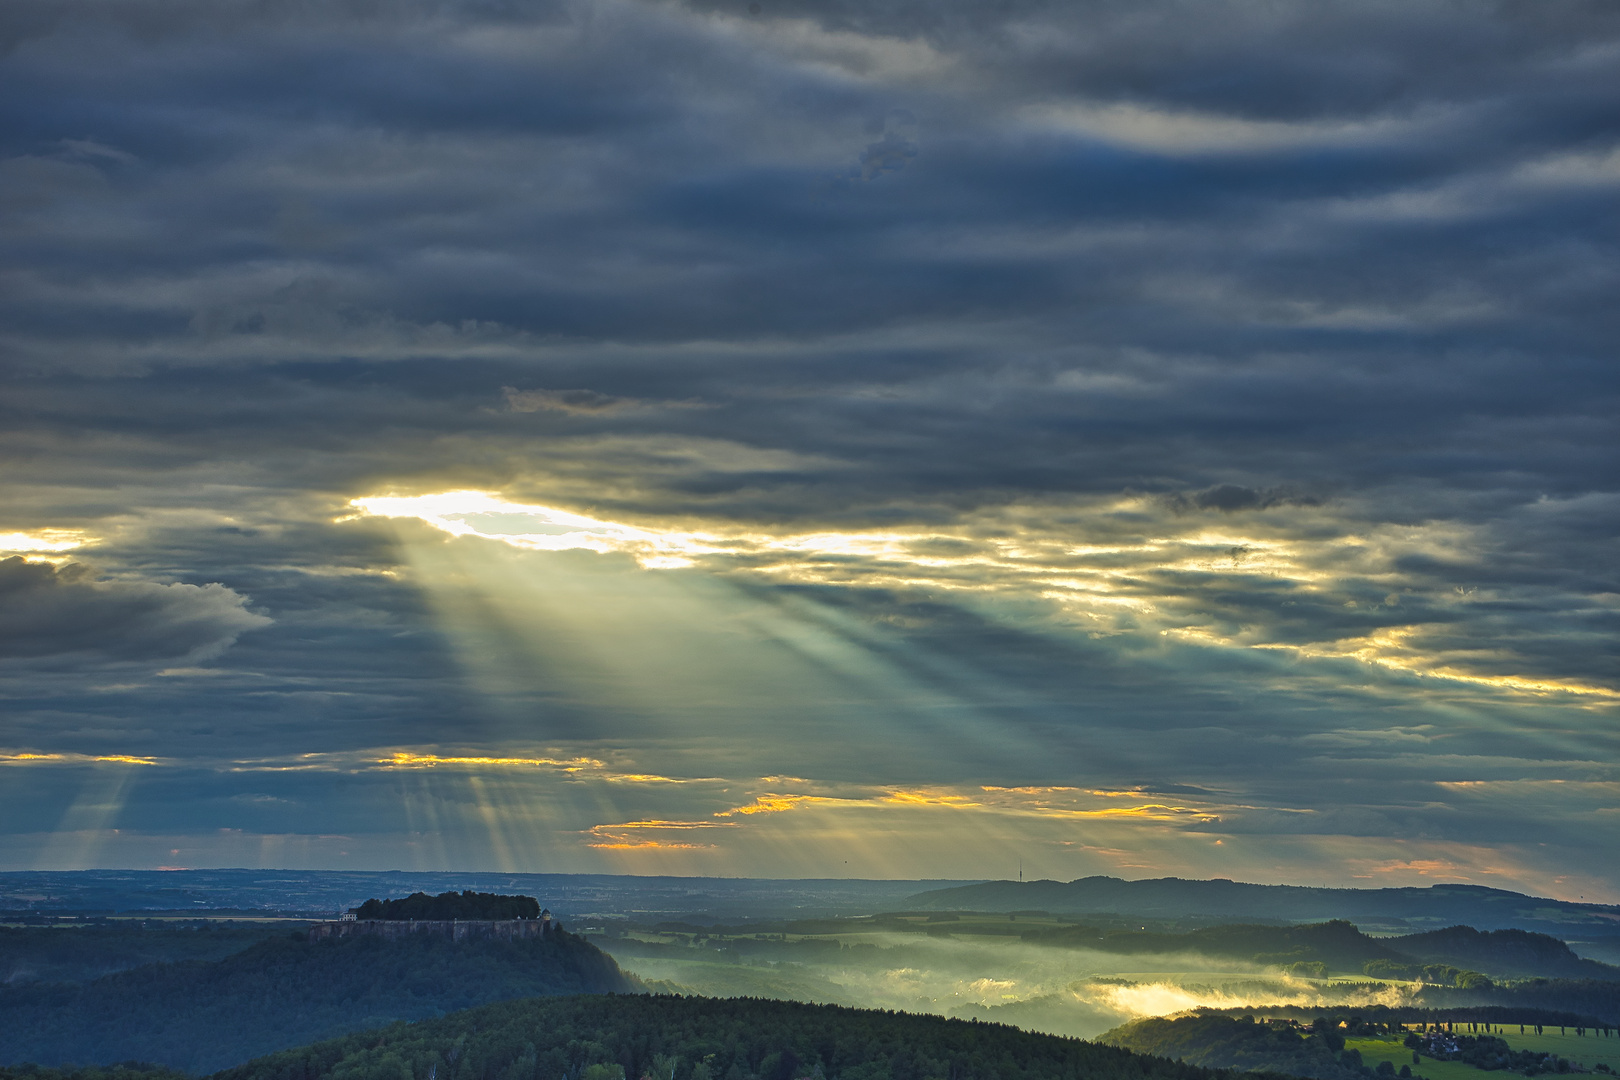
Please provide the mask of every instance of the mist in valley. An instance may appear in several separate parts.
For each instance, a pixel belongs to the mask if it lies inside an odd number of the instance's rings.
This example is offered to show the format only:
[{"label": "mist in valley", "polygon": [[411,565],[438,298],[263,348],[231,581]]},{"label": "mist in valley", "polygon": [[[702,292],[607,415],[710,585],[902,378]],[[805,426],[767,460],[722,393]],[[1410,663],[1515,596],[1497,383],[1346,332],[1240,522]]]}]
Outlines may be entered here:
[{"label": "mist in valley", "polygon": [[1412,991],[1399,984],[1298,978],[1268,967],[1187,954],[1130,955],[1032,944],[1012,937],[921,935],[914,933],[865,933],[838,938],[785,939],[775,935],[703,941],[635,938],[593,938],[594,942],[657,991],[725,997],[766,997],[935,1014],[1012,1024],[1029,1030],[1090,1038],[1137,1017],[1169,1015],[1201,1007],[1258,1008],[1266,1006],[1397,1005],[1410,1001]]}]

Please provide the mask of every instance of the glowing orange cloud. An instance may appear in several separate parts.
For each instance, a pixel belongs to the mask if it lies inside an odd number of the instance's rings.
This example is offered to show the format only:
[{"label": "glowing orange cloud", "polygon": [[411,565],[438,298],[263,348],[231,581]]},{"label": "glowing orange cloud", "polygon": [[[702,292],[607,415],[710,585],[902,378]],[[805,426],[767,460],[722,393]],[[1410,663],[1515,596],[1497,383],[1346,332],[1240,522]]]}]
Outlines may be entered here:
[{"label": "glowing orange cloud", "polygon": [[629,829],[693,829],[738,827],[736,823],[701,820],[695,821],[661,820],[655,819],[593,826],[590,831]]},{"label": "glowing orange cloud", "polygon": [[404,752],[396,752],[387,758],[378,759],[373,763],[389,769],[420,769],[446,766],[554,767],[569,772],[602,767],[604,763],[595,759],[581,757],[572,759],[480,756],[445,756]]},{"label": "glowing orange cloud", "polygon": [[934,791],[920,790],[893,790],[880,800],[886,803],[917,806],[940,806],[958,808],[977,807],[983,804],[972,801],[965,796],[954,794],[942,794]]},{"label": "glowing orange cloud", "polygon": [[651,819],[593,826],[586,831],[587,837],[586,846],[594,849],[611,850],[689,850],[712,849],[715,845],[684,841],[637,837],[633,839],[623,834],[628,830],[659,830],[682,831],[696,829],[731,828],[736,827],[734,823],[708,821],[687,821]]},{"label": "glowing orange cloud", "polygon": [[819,796],[767,793],[756,796],[755,801],[751,804],[716,812],[715,817],[727,817],[737,814],[748,815],[786,812],[806,804],[848,801]]},{"label": "glowing orange cloud", "polygon": [[13,764],[18,765],[41,764],[117,763],[134,765],[153,766],[160,764],[159,759],[148,757],[118,754],[102,755],[91,755],[75,753],[45,753],[22,752],[0,754],[0,764]]}]

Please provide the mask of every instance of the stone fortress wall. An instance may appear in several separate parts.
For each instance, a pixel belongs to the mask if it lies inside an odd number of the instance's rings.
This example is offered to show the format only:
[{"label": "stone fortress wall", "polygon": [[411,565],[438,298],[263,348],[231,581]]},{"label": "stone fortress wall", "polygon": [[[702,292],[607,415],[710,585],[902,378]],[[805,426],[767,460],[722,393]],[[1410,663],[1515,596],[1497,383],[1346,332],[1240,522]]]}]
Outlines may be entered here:
[{"label": "stone fortress wall", "polygon": [[548,917],[541,919],[485,920],[346,920],[317,923],[309,930],[309,940],[315,941],[358,936],[377,936],[392,939],[415,933],[432,933],[459,941],[475,939],[512,939],[549,936],[562,928]]}]

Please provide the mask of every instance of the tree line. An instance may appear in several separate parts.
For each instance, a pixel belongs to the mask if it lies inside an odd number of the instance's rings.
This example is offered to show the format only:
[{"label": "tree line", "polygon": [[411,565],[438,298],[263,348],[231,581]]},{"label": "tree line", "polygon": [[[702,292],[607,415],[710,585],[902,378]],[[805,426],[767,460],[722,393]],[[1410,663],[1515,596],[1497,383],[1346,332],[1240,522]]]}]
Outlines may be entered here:
[{"label": "tree line", "polygon": [[525,920],[539,918],[541,911],[540,903],[533,897],[518,895],[501,895],[465,890],[459,893],[450,891],[434,896],[419,891],[401,899],[369,899],[355,910],[357,918],[363,920],[421,920],[438,921],[461,920]]}]

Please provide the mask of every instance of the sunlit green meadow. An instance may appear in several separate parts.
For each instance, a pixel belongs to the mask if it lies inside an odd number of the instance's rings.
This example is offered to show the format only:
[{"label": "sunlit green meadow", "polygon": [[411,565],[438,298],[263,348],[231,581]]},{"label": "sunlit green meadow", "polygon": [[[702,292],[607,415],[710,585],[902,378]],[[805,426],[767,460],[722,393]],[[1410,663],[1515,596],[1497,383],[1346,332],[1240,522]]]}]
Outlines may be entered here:
[{"label": "sunlit green meadow", "polygon": [[1424,1056],[1418,1064],[1413,1064],[1413,1052],[1397,1038],[1358,1037],[1346,1039],[1346,1048],[1360,1051],[1364,1065],[1375,1068],[1381,1061],[1389,1061],[1397,1070],[1403,1065],[1411,1066],[1414,1074],[1430,1080],[1482,1080],[1483,1071],[1459,1061],[1440,1061]]},{"label": "sunlit green meadow", "polygon": [[1620,1036],[1603,1036],[1590,1031],[1584,1036],[1577,1035],[1574,1028],[1568,1028],[1563,1035],[1554,1030],[1538,1035],[1532,1032],[1519,1035],[1516,1025],[1494,1032],[1514,1049],[1553,1053],[1566,1058],[1576,1067],[1589,1070],[1601,1063],[1620,1072]]},{"label": "sunlit green meadow", "polygon": [[[1568,1059],[1575,1068],[1589,1071],[1601,1064],[1620,1071],[1620,1037],[1606,1037],[1592,1033],[1579,1037],[1572,1028],[1562,1035],[1554,1032],[1537,1035],[1532,1032],[1520,1034],[1515,1024],[1503,1028],[1494,1026],[1490,1034],[1505,1040],[1513,1049],[1555,1054]],[[1477,1080],[1482,1071],[1461,1062],[1446,1062],[1423,1057],[1420,1064],[1412,1066],[1412,1052],[1395,1039],[1358,1037],[1346,1040],[1346,1046],[1360,1051],[1365,1064],[1376,1067],[1379,1062],[1388,1060],[1398,1069],[1401,1064],[1411,1065],[1414,1072],[1431,1080]]]}]

